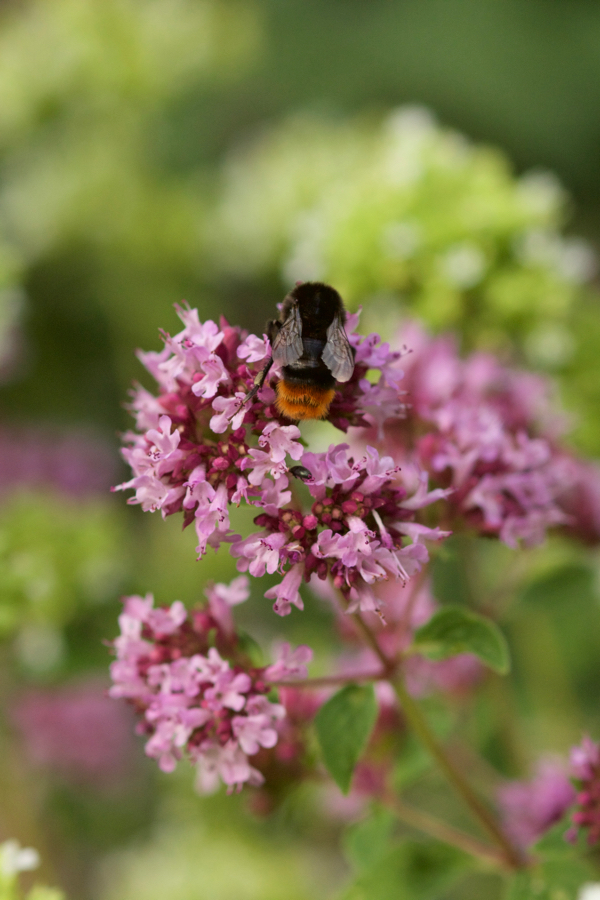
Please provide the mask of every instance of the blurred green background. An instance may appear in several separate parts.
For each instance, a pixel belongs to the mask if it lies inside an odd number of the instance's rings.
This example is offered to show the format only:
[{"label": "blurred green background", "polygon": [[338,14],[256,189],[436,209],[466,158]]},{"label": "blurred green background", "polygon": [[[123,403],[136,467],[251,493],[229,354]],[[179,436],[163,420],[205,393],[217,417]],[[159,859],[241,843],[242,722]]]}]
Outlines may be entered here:
[{"label": "blurred green background", "polygon": [[[35,845],[44,857],[40,878],[64,888],[71,900],[247,900],[335,898],[351,880],[352,864],[337,846],[341,825],[333,816],[318,825],[314,798],[301,790],[265,820],[251,818],[243,798],[192,796],[190,771],[161,776],[130,738],[131,721],[101,703],[109,656],[103,640],[115,637],[120,594],[154,591],[158,602],[197,601],[208,578],[229,580],[235,569],[227,554],[195,562],[192,536],[107,494],[127,474],[118,461],[118,433],[130,425],[123,405],[131,382],[143,377],[134,349],[159,349],[158,329],[178,330],[172,303],[187,299],[203,318],[219,316],[257,332],[295,278],[328,278],[386,339],[406,311],[424,318],[433,329],[453,328],[466,348],[485,347],[554,375],[562,401],[573,416],[573,446],[600,457],[600,322],[595,247],[600,241],[600,6],[591,0],[368,0],[5,0],[0,5],[0,483],[0,600],[1,664],[0,835]],[[503,617],[519,658],[513,685],[489,684],[506,711],[515,703],[524,727],[490,720],[483,697],[472,735],[506,775],[516,776],[543,749],[562,751],[599,722],[597,702],[598,603],[595,554],[557,541],[531,556],[521,580],[521,614],[510,605]],[[285,621],[286,637],[327,651],[327,615],[313,603],[303,616]],[[54,702],[57,722],[69,703],[80,711],[63,725],[75,745],[87,729],[87,764],[66,759],[42,712]],[[462,565],[460,547],[438,566],[440,599],[457,599]],[[277,629],[255,585],[254,608],[243,609],[244,624],[267,642]],[[482,896],[480,881],[455,896]],[[387,897],[385,884],[359,896]],[[443,896],[427,885],[417,897]]]}]

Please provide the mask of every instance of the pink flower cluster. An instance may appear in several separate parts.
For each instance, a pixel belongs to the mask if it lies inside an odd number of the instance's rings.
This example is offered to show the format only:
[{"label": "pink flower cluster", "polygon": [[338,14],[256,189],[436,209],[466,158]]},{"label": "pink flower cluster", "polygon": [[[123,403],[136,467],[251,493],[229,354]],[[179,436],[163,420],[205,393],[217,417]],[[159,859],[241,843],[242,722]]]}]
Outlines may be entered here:
[{"label": "pink flower cluster", "polygon": [[558,419],[550,415],[547,383],[539,377],[507,368],[490,354],[476,353],[462,360],[451,337],[432,338],[413,324],[402,332],[414,352],[404,359],[405,381],[410,413],[407,424],[394,430],[390,441],[404,445],[405,452],[416,453],[419,464],[442,484],[453,489],[449,499],[454,516],[461,516],[484,534],[495,534],[512,548],[521,541],[527,545],[539,544],[549,527],[569,522],[559,497],[573,479],[572,466],[567,465],[566,455],[556,449],[555,440],[562,426]]},{"label": "pink flower cluster", "polygon": [[[326,454],[304,453],[298,427],[283,420],[274,409],[274,389],[267,383],[251,404],[242,404],[269,352],[268,342],[253,335],[243,338],[241,331],[226,324],[200,323],[196,310],[177,310],[186,328],[173,339],[167,335],[162,352],[141,354],[142,361],[160,385],[158,398],[138,387],[131,407],[136,417],[138,431],[127,434],[125,456],[135,476],[117,489],[135,489],[133,501],[149,511],[160,509],[164,516],[182,511],[185,525],[195,523],[199,556],[224,541],[233,543],[232,552],[238,559],[238,569],[257,577],[278,572],[284,575],[282,583],[267,592],[280,616],[290,613],[292,605],[302,608],[298,587],[315,573],[323,580],[329,573],[348,601],[349,610],[379,609],[371,587],[378,580],[405,580],[428,559],[424,538],[441,539],[446,533],[414,523],[415,511],[447,494],[442,490],[428,492],[424,474],[410,497],[398,480],[398,466],[369,446],[363,459],[354,460],[345,444],[330,447]],[[357,356],[353,376],[339,391],[331,407],[331,420],[343,429],[355,424],[380,429],[386,420],[397,420],[404,412],[399,385],[403,372],[396,366],[401,353],[394,352],[375,335],[364,338],[349,335]],[[291,507],[287,458],[309,469],[309,488],[315,500],[308,516]],[[263,510],[254,521],[264,530],[242,540],[230,531],[229,506],[244,501]],[[380,370],[375,384],[365,377],[369,369]]]},{"label": "pink flower cluster", "polygon": [[571,750],[570,759],[571,776],[575,780],[577,787],[577,792],[575,800],[577,808],[572,817],[573,826],[567,836],[572,840],[576,839],[578,832],[587,832],[587,841],[591,846],[600,843],[600,744],[593,741],[586,735],[580,744]]},{"label": "pink flower cluster", "polygon": [[[421,480],[417,491],[408,498],[398,478],[398,468],[390,457],[380,457],[376,449],[368,446],[366,456],[356,461],[348,453],[348,445],[332,445],[325,454],[303,453],[301,463],[313,474],[307,485],[315,500],[308,515],[293,508],[283,508],[283,503],[261,501],[265,511],[254,520],[263,530],[233,544],[231,553],[238,558],[238,570],[245,571],[256,577],[287,569],[281,583],[266,592],[265,597],[275,600],[274,609],[279,615],[289,614],[292,605],[303,608],[299,590],[302,581],[309,581],[314,573],[321,581],[331,576],[334,587],[339,590],[348,603],[347,611],[379,611],[382,602],[374,594],[373,585],[387,580],[404,582],[429,560],[424,539],[440,540],[449,534],[413,522],[415,511],[446,495],[444,490],[428,492],[426,477]],[[403,545],[406,536],[413,542]]]},{"label": "pink flower cluster", "polygon": [[70,683],[55,687],[31,688],[17,696],[11,712],[20,735],[25,753],[33,765],[58,775],[67,782],[94,787],[99,790],[123,787],[131,767],[135,750],[131,730],[131,718],[126,708],[114,704],[106,695],[106,683],[94,679]]},{"label": "pink flower cluster", "polygon": [[248,760],[262,748],[273,748],[277,742],[279,725],[285,714],[284,707],[268,700],[269,682],[306,676],[306,664],[313,656],[308,647],[299,647],[295,651],[283,644],[279,658],[271,667],[255,669],[241,649],[233,627],[231,607],[246,599],[249,593],[247,578],[243,575],[228,585],[219,584],[207,589],[208,606],[189,615],[181,602],[176,601],[169,607],[154,608],[152,595],[126,597],[124,610],[119,618],[120,634],[114,641],[115,660],[111,666],[112,685],[109,696],[130,700],[141,718],[139,731],[147,736],[146,753],[157,760],[162,771],[172,772],[184,752],[196,767],[198,788],[204,792],[214,791],[221,780],[230,788],[262,784],[263,776]]},{"label": "pink flower cluster", "polygon": [[[133,478],[115,489],[133,489],[136,495],[128,502],[140,504],[145,511],[161,510],[163,517],[182,511],[185,525],[195,523],[199,555],[235,538],[230,529],[228,506],[243,501],[259,506],[280,508],[289,502],[286,456],[298,462],[302,453],[299,429],[279,415],[274,407],[275,393],[269,380],[251,404],[243,402],[270,351],[267,338],[245,334],[222,320],[219,327],[213,322],[199,323],[197,310],[177,308],[185,327],[177,336],[164,335],[165,346],[161,352],[139,353],[140,359],[159,384],[158,397],[139,387],[134,392],[131,409],[136,419],[137,431],[125,434],[124,457],[133,470]],[[367,338],[350,335],[357,356],[353,377],[342,386],[332,405],[330,419],[344,431],[351,425],[378,426],[387,418],[397,417],[404,412],[398,387],[403,372],[396,365],[399,356],[373,334]],[[380,369],[377,383],[371,383],[366,377],[368,369]]]},{"label": "pink flower cluster", "polygon": [[542,837],[545,832],[562,819],[575,800],[575,792],[562,762],[549,758],[539,761],[532,779],[528,781],[514,781],[506,783],[499,789],[497,797],[505,827],[507,833],[517,846],[526,849]]},{"label": "pink flower cluster", "polygon": [[112,449],[109,444],[93,433],[75,430],[61,430],[37,425],[30,428],[0,428],[0,492],[4,493],[18,489],[28,489],[33,491],[56,490],[73,497],[85,497],[95,493],[105,494],[115,476],[115,468]]}]

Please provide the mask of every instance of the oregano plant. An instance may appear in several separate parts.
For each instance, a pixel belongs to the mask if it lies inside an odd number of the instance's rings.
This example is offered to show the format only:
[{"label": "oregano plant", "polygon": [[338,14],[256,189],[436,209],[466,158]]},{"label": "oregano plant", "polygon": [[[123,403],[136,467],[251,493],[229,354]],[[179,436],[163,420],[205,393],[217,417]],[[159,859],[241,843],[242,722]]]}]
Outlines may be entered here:
[{"label": "oregano plant", "polygon": [[[502,628],[504,571],[498,571],[490,596],[449,603],[437,598],[430,564],[444,568],[444,543],[460,539],[469,585],[477,574],[467,552],[480,541],[505,545],[516,558],[542,543],[552,530],[595,541],[600,535],[581,498],[599,485],[596,471],[564,445],[546,383],[485,353],[461,358],[450,336],[434,338],[412,321],[383,344],[378,334],[359,335],[357,315],[350,315],[345,327],[356,359],[352,377],[338,388],[327,417],[345,438],[316,453],[302,438],[302,428],[279,413],[275,404],[276,364],[258,392],[251,391],[272,351],[267,338],[249,334],[223,320],[201,322],[195,309],[177,308],[184,327],[158,350],[139,357],[158,385],[154,393],[137,386],[130,407],[137,426],[125,436],[124,455],[133,477],[115,489],[133,492],[128,501],[162,517],[177,516],[196,532],[198,558],[225,545],[240,573],[228,584],[207,584],[204,603],[189,611],[180,601],[156,604],[152,595],[126,597],[113,650],[111,695],[134,705],[147,754],[168,774],[186,757],[194,768],[199,792],[253,790],[271,798],[308,780],[348,795],[366,818],[351,843],[357,879],[347,898],[397,895],[435,897],[414,873],[420,845],[397,841],[395,822],[430,838],[428,869],[446,886],[481,864],[506,879],[506,899],[570,895],[572,879],[594,874],[584,845],[600,842],[600,744],[578,734],[570,760],[541,762],[531,782],[498,781],[482,791],[480,772],[490,769],[473,748],[452,746],[442,721],[430,714],[428,698],[475,697],[484,684],[511,677],[509,645]],[[301,616],[305,604],[326,603],[332,612],[331,654],[322,660],[307,646],[284,642],[262,656],[235,624],[235,607],[263,593],[285,626],[287,615]],[[406,799],[407,785],[430,767],[436,767],[462,805],[464,825]],[[253,509],[255,531],[237,535],[229,515],[241,503]],[[549,849],[539,843],[554,825],[562,832]],[[264,576],[279,577],[265,589],[259,586]],[[410,752],[420,754],[411,776]]]}]

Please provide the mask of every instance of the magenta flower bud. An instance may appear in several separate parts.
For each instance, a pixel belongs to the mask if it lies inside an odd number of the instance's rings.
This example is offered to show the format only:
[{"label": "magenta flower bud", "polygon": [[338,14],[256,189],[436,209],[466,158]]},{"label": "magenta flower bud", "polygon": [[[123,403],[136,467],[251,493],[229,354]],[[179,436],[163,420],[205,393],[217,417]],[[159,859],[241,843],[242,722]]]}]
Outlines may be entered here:
[{"label": "magenta flower bud", "polygon": [[593,845],[600,841],[600,744],[593,741],[586,735],[579,746],[572,748],[570,753],[571,775],[575,781],[578,789],[575,801],[578,807],[572,815],[572,822],[576,828],[571,830],[577,835],[577,828],[587,831],[588,844]]}]

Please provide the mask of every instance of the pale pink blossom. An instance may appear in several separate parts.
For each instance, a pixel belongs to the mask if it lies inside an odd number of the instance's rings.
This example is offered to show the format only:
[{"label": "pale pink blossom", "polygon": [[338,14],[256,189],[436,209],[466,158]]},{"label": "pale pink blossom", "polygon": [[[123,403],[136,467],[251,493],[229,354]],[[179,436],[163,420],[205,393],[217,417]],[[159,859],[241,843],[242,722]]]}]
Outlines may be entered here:
[{"label": "pale pink blossom", "polygon": [[514,842],[525,850],[534,843],[550,828],[564,817],[567,810],[573,805],[575,798],[575,791],[565,771],[564,765],[554,759],[545,759],[538,762],[533,778],[529,781],[515,781],[504,784],[497,792],[498,801],[503,817],[505,829]]},{"label": "pale pink blossom", "polygon": [[304,606],[299,591],[303,576],[303,567],[300,565],[295,565],[285,575],[283,579],[279,584],[265,592],[265,599],[275,599],[273,608],[276,613],[281,616],[285,616],[291,613],[291,607],[296,606],[299,610],[303,610]]},{"label": "pale pink blossom", "polygon": [[293,649],[289,643],[283,642],[277,647],[277,661],[265,669],[264,675],[267,680],[272,682],[281,681],[293,678],[306,678],[308,675],[307,664],[311,662],[313,658],[313,652],[311,648],[305,645],[301,645]]},{"label": "pale pink blossom", "polygon": [[193,383],[192,387],[192,391],[197,397],[210,398],[214,397],[221,384],[228,383],[230,379],[229,374],[221,358],[217,355],[213,355],[202,364],[203,377]]},{"label": "pale pink blossom", "polygon": [[241,426],[245,416],[246,410],[243,404],[246,396],[243,392],[236,392],[233,397],[228,397],[216,396],[212,403],[212,407],[216,414],[210,420],[210,428],[214,433],[221,434],[228,430],[230,427],[235,430]]},{"label": "pale pink blossom", "polygon": [[266,334],[261,338],[255,335],[251,334],[238,346],[237,354],[240,359],[244,359],[248,363],[258,362],[266,359],[270,352],[270,344]]}]

